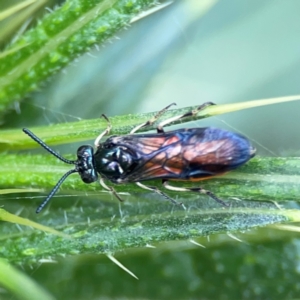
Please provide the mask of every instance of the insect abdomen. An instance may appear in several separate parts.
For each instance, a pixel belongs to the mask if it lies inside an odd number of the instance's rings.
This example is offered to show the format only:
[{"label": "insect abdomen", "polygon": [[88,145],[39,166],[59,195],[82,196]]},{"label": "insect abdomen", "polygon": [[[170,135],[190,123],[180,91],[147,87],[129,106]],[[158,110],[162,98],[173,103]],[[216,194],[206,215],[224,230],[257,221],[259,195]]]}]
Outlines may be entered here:
[{"label": "insect abdomen", "polygon": [[186,168],[181,174],[181,179],[190,179],[203,178],[217,175],[234,169],[242,165],[255,155],[255,150],[247,138],[239,134],[216,128],[205,128],[205,130],[198,135],[196,128],[194,133],[190,132],[190,137],[187,141],[186,145],[182,147],[182,158],[186,163]]}]

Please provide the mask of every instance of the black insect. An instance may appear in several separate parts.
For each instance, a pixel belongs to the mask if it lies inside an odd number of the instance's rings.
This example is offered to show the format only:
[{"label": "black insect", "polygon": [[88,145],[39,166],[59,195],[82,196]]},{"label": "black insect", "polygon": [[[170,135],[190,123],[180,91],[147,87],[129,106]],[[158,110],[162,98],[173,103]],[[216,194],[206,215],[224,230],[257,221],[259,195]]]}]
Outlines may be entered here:
[{"label": "black insect", "polygon": [[133,134],[143,127],[152,125],[172,104],[160,111],[150,120],[134,128],[128,135],[120,136],[112,136],[101,144],[100,140],[111,131],[111,124],[105,115],[102,116],[108,121],[108,126],[104,132],[99,135],[95,141],[96,152],[91,145],[83,145],[77,149],[77,160],[69,160],[64,158],[48,146],[28,129],[24,128],[23,131],[50,153],[65,163],[75,165],[75,168],[64,174],[41,205],[35,210],[38,214],[45,206],[57,191],[66,178],[73,173],[79,173],[84,183],[91,183],[99,180],[104,189],[111,191],[120,201],[121,199],[113,188],[106,185],[105,179],[117,184],[133,182],[141,187],[155,192],[176,203],[173,199],[155,187],[145,185],[140,182],[155,179],[162,179],[164,188],[175,191],[190,191],[205,194],[226,206],[224,202],[212,193],[199,187],[195,188],[183,188],[170,185],[168,180],[197,181],[213,177],[237,168],[245,163],[254,156],[256,151],[247,138],[239,134],[216,128],[196,128],[182,129],[165,132],[163,126],[183,118],[195,115],[201,110],[214,103],[207,102],[192,111],[166,120],[160,123],[157,128],[157,133],[145,134]]}]

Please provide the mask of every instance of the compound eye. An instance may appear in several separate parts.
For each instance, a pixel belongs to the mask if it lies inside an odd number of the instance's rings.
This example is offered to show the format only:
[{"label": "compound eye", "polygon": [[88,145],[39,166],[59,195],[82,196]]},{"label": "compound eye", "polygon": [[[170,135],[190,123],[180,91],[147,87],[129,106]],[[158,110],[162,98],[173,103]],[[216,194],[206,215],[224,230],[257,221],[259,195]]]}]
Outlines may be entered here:
[{"label": "compound eye", "polygon": [[93,157],[94,151],[92,147],[88,145],[82,145],[84,146],[80,146],[77,151],[77,155],[79,160],[86,159],[90,157]]}]

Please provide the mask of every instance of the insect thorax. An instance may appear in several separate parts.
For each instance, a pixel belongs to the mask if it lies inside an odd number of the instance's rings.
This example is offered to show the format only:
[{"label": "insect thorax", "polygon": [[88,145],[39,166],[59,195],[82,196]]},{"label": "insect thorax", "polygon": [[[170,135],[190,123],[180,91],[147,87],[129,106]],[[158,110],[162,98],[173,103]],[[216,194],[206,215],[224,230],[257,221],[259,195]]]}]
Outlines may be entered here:
[{"label": "insect thorax", "polygon": [[113,182],[118,183],[118,178],[119,179],[125,176],[135,167],[135,160],[133,155],[127,147],[112,145],[111,146],[105,145],[104,147],[100,146],[94,156],[95,165],[97,172]]}]

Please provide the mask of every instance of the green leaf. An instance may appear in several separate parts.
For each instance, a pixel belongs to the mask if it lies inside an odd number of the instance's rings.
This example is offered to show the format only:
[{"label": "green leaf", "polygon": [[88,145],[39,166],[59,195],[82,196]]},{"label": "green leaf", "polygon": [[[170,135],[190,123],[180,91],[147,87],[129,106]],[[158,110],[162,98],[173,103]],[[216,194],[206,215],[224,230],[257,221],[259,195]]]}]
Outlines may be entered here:
[{"label": "green leaf", "polygon": [[[107,121],[103,118],[89,120],[83,120],[72,122],[57,124],[50,126],[36,127],[31,129],[36,135],[50,145],[61,144],[69,142],[83,141],[89,139],[94,139],[107,128]],[[198,112],[193,116],[178,120],[171,124],[182,124],[194,120],[198,120],[213,116],[246,109],[263,106],[300,100],[300,95],[291,96],[256,100],[237,103],[233,103],[224,105],[216,105],[210,106],[205,109]],[[112,125],[111,135],[122,135],[127,134],[135,127],[153,118],[156,112],[139,114],[134,115],[130,114],[122,116],[108,117]],[[30,139],[20,129],[2,130],[0,138],[0,150],[10,150],[25,149],[39,147],[37,143]],[[166,120],[175,116],[181,115],[193,110],[196,111],[199,106],[193,106],[177,109],[167,110],[161,119]],[[140,129],[140,131],[148,131],[149,127]],[[159,123],[160,119],[156,122]]]},{"label": "green leaf", "polygon": [[49,233],[62,237],[66,238],[70,238],[71,237],[67,235],[53,229],[49,227],[41,225],[35,222],[33,222],[27,219],[11,214],[3,209],[0,209],[0,220],[21,225],[29,226],[30,227]]},{"label": "green leaf", "polygon": [[[4,236],[6,243],[5,247],[0,248],[0,253],[11,261],[22,262],[37,262],[44,258],[55,259],[56,255],[87,253],[100,253],[109,254],[122,251],[128,248],[143,247],[165,241],[192,239],[217,233],[243,231],[255,227],[299,221],[299,210],[279,210],[273,202],[265,203],[260,201],[271,201],[298,200],[298,185],[300,173],[300,160],[296,158],[268,158],[256,157],[244,166],[224,176],[202,182],[200,186],[212,191],[226,202],[230,208],[225,208],[205,196],[189,192],[182,193],[168,191],[169,195],[185,205],[186,211],[180,206],[173,206],[154,193],[146,192],[133,184],[113,186],[126,202],[117,207],[117,201],[111,201],[111,195],[97,184],[85,185],[78,176],[70,176],[63,186],[64,192],[68,191],[76,201],[60,203],[54,198],[46,213],[39,216],[45,224],[73,237],[73,239],[51,236],[31,230]],[[50,189],[70,167],[48,155],[2,154],[3,161],[0,167],[1,187],[18,187],[29,186]],[[263,100],[220,106],[212,106],[199,113],[198,118],[233,110],[268,104],[275,102],[297,100],[298,96],[293,98]],[[113,118],[112,123],[116,134],[120,134],[151,118],[155,113],[140,115],[130,115]],[[71,124],[59,124],[45,132],[53,137],[63,132],[62,128]],[[166,119],[188,112],[191,108],[166,112]],[[26,205],[30,210],[29,216],[34,214],[36,203],[32,201]],[[161,184],[158,180],[148,183],[161,189]],[[71,133],[74,124],[83,125],[81,121],[71,125],[67,132]],[[19,224],[30,225],[22,220],[13,220]],[[186,183],[175,183],[176,186],[186,186]],[[137,192],[144,196],[135,198]],[[81,139],[85,133],[79,130]],[[29,146],[21,141],[23,147]],[[11,205],[7,202],[8,210]],[[78,204],[80,198],[83,202]],[[91,197],[93,201],[87,201]],[[183,122],[191,119],[187,118]]]},{"label": "green leaf", "polygon": [[[141,189],[132,184],[115,187],[125,201],[120,204],[97,184],[84,185],[77,176],[71,176],[62,188],[63,200],[58,195],[41,215],[35,215],[34,210],[65,171],[69,168],[48,154],[38,155],[29,155],[17,150],[38,147],[19,129],[1,131],[0,138],[2,151],[0,169],[1,187],[5,188],[1,194],[1,204],[7,211],[1,210],[1,254],[12,262],[20,263],[30,275],[43,284],[59,299],[92,299],[96,297],[120,298],[125,296],[135,298],[182,298],[187,297],[212,299],[216,298],[233,299],[237,297],[281,299],[284,290],[286,298],[295,298],[298,292],[298,281],[297,258],[299,253],[297,234],[291,235],[289,231],[298,229],[291,222],[299,222],[299,210],[278,209],[279,206],[263,200],[275,201],[287,207],[298,207],[299,158],[255,158],[243,167],[222,177],[200,183],[219,196],[231,206],[226,209],[205,196],[189,193],[168,192],[176,201],[184,203],[186,210],[162,200],[159,196]],[[125,12],[114,6],[96,16],[94,20],[89,19],[89,12],[79,9],[78,19],[72,5],[80,2],[70,1],[50,15],[45,17],[37,27],[28,32],[6,49],[0,56],[0,68],[8,65],[12,68],[0,78],[2,84],[0,108],[5,108],[31,91],[39,88],[42,82],[98,42],[114,36],[116,27],[126,28],[130,15],[137,20],[142,1],[126,1],[129,10]],[[37,128],[32,130],[51,145],[94,139],[107,125],[103,119],[97,119]],[[13,291],[16,297],[32,299],[53,299],[49,295],[41,293],[29,282],[24,281],[14,269],[0,260],[0,281],[4,287]],[[271,99],[212,107],[190,120],[256,106],[296,100],[298,96]],[[133,127],[150,118],[154,114],[110,117],[113,127],[111,134],[127,134]],[[141,279],[139,285],[108,262],[105,256],[118,258]],[[72,238],[41,232],[45,225],[51,231],[58,231]],[[166,118],[185,112],[187,108],[166,113]],[[249,229],[269,225],[282,231],[261,229],[253,230]],[[90,13],[101,1],[81,1],[85,5],[93,4]],[[93,25],[104,24],[103,32],[95,33]],[[41,195],[29,187],[44,188]],[[205,245],[208,249],[190,249],[196,245]],[[236,236],[250,244],[228,239]],[[8,187],[22,189],[12,195]],[[161,188],[160,180],[149,183]],[[105,16],[106,12],[110,16],[107,29]],[[210,38],[215,36],[214,30],[207,33]],[[199,6],[199,1],[191,1],[192,5]],[[66,41],[55,40],[65,35]],[[81,18],[89,24],[80,24]],[[140,250],[147,248],[142,257]],[[192,31],[182,27],[184,33]],[[71,160],[76,155],[72,149]],[[49,109],[47,105],[42,103],[43,108]],[[1,296],[6,296],[1,289]],[[184,183],[173,183],[180,186]],[[86,256],[92,253],[96,256]]]},{"label": "green leaf", "polygon": [[[65,208],[63,215],[61,208],[51,207],[50,211],[38,217],[46,224],[51,224],[56,229],[72,236],[72,240],[34,230],[24,228],[21,232],[2,236],[1,239],[5,239],[5,244],[0,247],[0,255],[13,262],[37,263],[45,258],[53,260],[59,255],[69,255],[89,253],[97,253],[110,254],[132,248],[154,246],[164,241],[186,240],[218,233],[231,233],[243,231],[259,226],[300,221],[300,212],[296,210],[278,210],[274,204],[248,201],[231,201],[229,209],[221,207],[209,200],[199,196],[186,199],[180,198],[188,209],[184,210],[181,206],[172,206],[168,203],[152,196],[147,200],[140,198],[131,198],[119,206],[109,198],[101,196],[101,200],[90,201],[87,196],[79,207],[75,205]],[[9,224],[3,224],[2,229],[9,233]]]},{"label": "green leaf", "polygon": [[39,299],[48,300],[56,299],[52,296],[26,275],[21,273],[20,271],[11,265],[4,259],[0,259],[0,281],[1,285],[11,291],[18,299],[29,300],[41,300]]},{"label": "green leaf", "polygon": [[[269,201],[283,201],[290,200],[299,201],[300,158],[278,158],[256,157],[240,168],[225,175],[196,183],[172,182],[173,185],[181,187],[186,186],[199,186],[212,191],[221,198],[234,198]],[[44,188],[49,192],[63,174],[70,170],[70,165],[67,165],[48,155],[24,155],[2,154],[3,161],[0,167],[0,174],[1,178],[0,187],[10,187],[14,188],[19,187],[29,186],[41,189]],[[110,194],[97,183],[87,185],[82,182],[79,176],[76,174],[69,177],[64,183],[62,189],[65,193],[91,192],[100,193],[104,195]],[[143,192],[144,190],[132,183],[128,184],[116,185],[106,183],[113,186],[118,193],[126,193]],[[148,185],[155,186],[162,190],[161,180],[152,180],[147,183]],[[176,197],[179,192],[167,191],[170,196]],[[67,157],[71,159],[75,159],[75,155]],[[185,192],[184,195],[191,195]]]},{"label": "green leaf", "polygon": [[17,189],[13,188],[15,189],[4,189],[0,190],[0,195],[9,194],[24,193],[28,193],[33,192],[31,193],[37,192],[41,192],[41,190],[39,189],[34,189],[30,188],[26,189]]},{"label": "green leaf", "polygon": [[[136,16],[141,12],[157,4],[157,0],[95,0],[91,1],[79,0],[74,0],[70,1],[66,1],[63,5],[44,17],[37,26],[25,33],[6,49],[6,55],[0,55],[0,112],[3,113],[6,108],[15,101],[21,99],[30,92],[37,90],[41,83],[71,62],[81,54],[90,50],[94,45],[103,43],[114,36],[119,30],[128,26],[132,18]],[[10,51],[17,48],[19,51]]]}]

